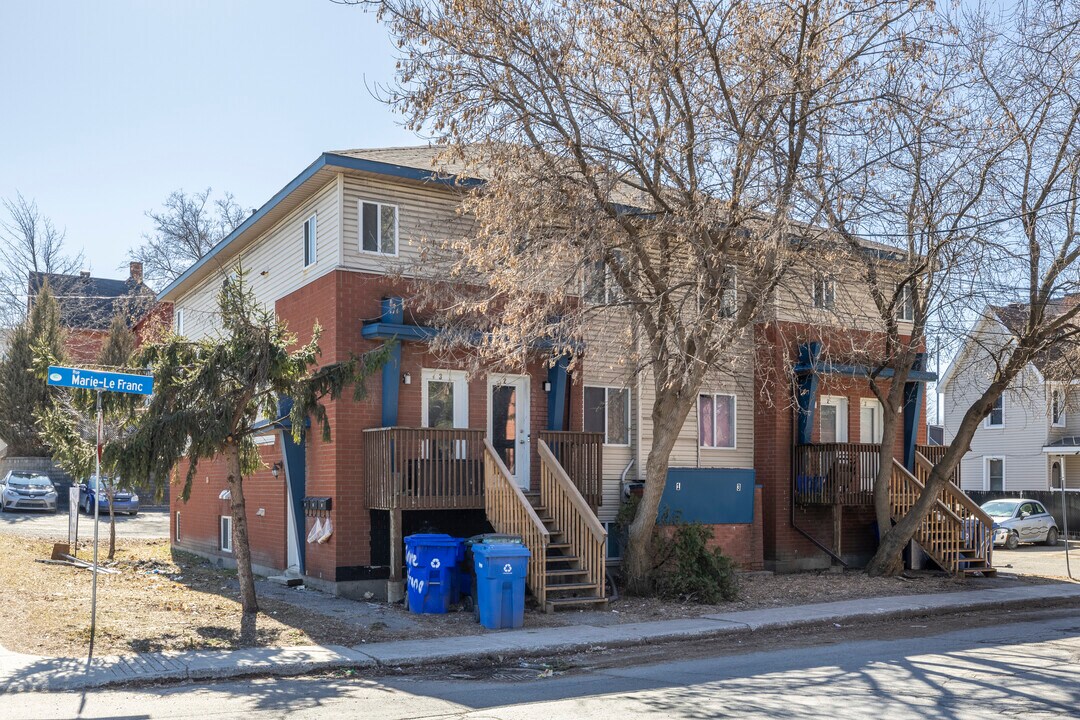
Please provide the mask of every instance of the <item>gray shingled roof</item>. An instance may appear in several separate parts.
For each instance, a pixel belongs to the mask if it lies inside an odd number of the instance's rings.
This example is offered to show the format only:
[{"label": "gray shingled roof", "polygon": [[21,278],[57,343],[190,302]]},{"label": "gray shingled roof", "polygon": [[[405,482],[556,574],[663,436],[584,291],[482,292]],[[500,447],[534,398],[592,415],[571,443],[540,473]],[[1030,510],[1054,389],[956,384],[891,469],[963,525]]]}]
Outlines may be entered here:
[{"label": "gray shingled roof", "polygon": [[130,279],[122,280],[76,275],[30,272],[29,277],[29,294],[31,298],[36,297],[46,282],[58,301],[62,326],[71,329],[107,330],[115,314],[124,313],[130,325],[149,309],[154,300],[154,292],[143,283],[136,283]]},{"label": "gray shingled roof", "polygon": [[[1045,378],[1053,380],[1070,380],[1077,377],[1080,366],[1080,344],[1073,340],[1065,340],[1040,353],[1033,359],[1033,363]],[[1025,327],[1029,319],[1030,305],[1026,303],[1014,303],[1004,306],[991,306],[991,310],[1011,334],[1018,336],[1025,332]],[[1080,302],[1080,293],[1074,293],[1049,301],[1046,310],[1047,316],[1053,317],[1073,308]]]}]

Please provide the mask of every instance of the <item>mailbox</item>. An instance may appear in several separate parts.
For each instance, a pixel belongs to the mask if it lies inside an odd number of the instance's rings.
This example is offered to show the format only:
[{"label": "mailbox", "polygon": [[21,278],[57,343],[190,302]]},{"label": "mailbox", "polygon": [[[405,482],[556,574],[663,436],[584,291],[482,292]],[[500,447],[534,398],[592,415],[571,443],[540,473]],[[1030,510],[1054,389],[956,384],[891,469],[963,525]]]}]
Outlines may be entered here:
[{"label": "mailbox", "polygon": [[658,512],[658,522],[697,522],[710,525],[752,523],[754,516],[755,474],[754,469],[734,468],[670,468]]}]

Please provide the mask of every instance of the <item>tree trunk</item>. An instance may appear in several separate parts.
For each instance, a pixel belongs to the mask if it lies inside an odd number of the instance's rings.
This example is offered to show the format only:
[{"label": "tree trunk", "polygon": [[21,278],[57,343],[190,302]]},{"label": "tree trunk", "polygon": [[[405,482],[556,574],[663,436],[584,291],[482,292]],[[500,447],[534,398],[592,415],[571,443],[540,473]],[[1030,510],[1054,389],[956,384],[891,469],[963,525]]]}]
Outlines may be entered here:
[{"label": "tree trunk", "polygon": [[694,400],[694,394],[685,387],[676,390],[668,390],[657,393],[652,413],[654,436],[647,460],[644,492],[635,517],[629,529],[628,548],[625,569],[625,577],[628,591],[639,594],[649,593],[653,566],[652,543],[659,504],[666,484],[670,454]]},{"label": "tree trunk", "polygon": [[252,570],[245,502],[243,494],[239,447],[231,441],[227,446],[225,452],[228,470],[227,480],[231,498],[233,545],[233,551],[236,561],[242,608],[243,614],[253,614],[258,612],[258,607]]},{"label": "tree trunk", "polygon": [[[900,420],[900,413],[895,409],[903,407],[903,382],[894,381],[886,398],[886,402],[882,404],[882,440],[879,455],[879,468],[873,484],[873,502],[879,537],[879,549],[890,542],[890,537],[893,533],[890,491],[890,484],[896,439],[897,424]],[[883,555],[881,562],[875,562],[877,555],[866,568],[866,572],[872,576],[889,576],[897,574],[902,570],[902,552],[905,542],[898,551],[893,552],[887,557]],[[908,373],[904,371],[897,375],[902,379],[906,379]]]}]

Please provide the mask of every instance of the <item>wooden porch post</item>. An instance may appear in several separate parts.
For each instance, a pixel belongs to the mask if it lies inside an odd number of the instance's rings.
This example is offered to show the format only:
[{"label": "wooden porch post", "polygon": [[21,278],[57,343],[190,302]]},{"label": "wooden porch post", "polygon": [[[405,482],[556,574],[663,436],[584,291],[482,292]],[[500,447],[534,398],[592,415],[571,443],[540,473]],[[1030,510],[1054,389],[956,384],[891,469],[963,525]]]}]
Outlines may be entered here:
[{"label": "wooden porch post", "polygon": [[842,524],[843,506],[837,501],[832,505],[833,513],[833,552],[838,557],[842,557]]},{"label": "wooden porch post", "polygon": [[390,574],[387,593],[388,602],[400,602],[404,597],[404,591],[402,571],[403,565],[402,551],[403,543],[402,512],[400,508],[390,509]]}]

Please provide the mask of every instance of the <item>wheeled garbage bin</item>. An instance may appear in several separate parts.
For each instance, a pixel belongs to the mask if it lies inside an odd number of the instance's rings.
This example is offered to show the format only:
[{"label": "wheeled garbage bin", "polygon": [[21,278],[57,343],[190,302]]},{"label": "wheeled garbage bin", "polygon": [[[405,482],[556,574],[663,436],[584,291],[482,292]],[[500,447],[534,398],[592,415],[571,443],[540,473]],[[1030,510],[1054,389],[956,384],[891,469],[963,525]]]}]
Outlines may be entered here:
[{"label": "wheeled garbage bin", "polygon": [[476,578],[476,597],[481,624],[488,629],[517,628],[524,626],[525,580],[531,552],[523,545],[503,543],[499,544],[475,544],[472,548]]},{"label": "wheeled garbage bin", "polygon": [[466,609],[477,610],[476,601],[476,588],[474,580],[474,564],[472,549],[477,544],[522,544],[522,537],[515,535],[496,533],[485,533],[476,535],[462,541],[456,577],[457,581],[454,596],[454,602],[464,602]]},{"label": "wheeled garbage bin", "polygon": [[457,571],[456,567],[461,549],[461,541],[445,534],[414,534],[404,538],[406,550],[407,582],[406,596],[409,609],[415,613],[430,613],[439,614],[448,612],[456,584],[454,576]]}]

